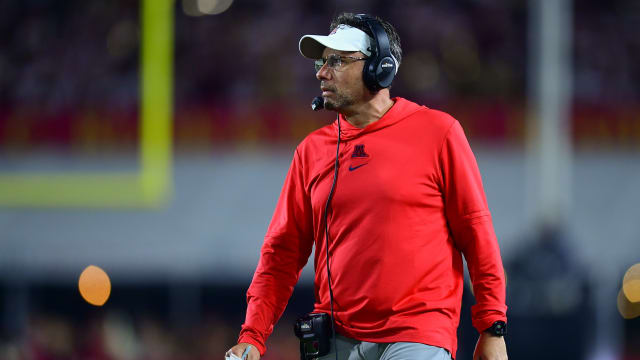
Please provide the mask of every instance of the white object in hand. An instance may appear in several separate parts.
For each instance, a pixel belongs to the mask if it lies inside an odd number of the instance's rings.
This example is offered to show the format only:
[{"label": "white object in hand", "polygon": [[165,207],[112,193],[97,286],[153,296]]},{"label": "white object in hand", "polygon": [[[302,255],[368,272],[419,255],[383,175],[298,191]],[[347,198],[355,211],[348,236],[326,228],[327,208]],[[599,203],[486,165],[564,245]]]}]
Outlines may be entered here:
[{"label": "white object in hand", "polygon": [[247,359],[249,353],[252,346],[250,344],[245,350],[242,355],[242,357],[238,357],[238,356],[232,353],[228,353],[225,357],[225,360],[246,360],[246,357]]}]

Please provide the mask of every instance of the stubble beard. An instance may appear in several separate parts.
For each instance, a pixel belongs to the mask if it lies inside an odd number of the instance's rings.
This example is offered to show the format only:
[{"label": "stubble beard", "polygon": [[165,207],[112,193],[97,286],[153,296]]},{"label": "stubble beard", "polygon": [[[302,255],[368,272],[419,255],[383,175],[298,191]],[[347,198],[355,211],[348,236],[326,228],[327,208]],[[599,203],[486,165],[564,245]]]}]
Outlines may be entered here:
[{"label": "stubble beard", "polygon": [[347,94],[341,93],[334,89],[334,96],[331,98],[324,98],[324,105],[325,109],[337,111],[349,106],[356,104],[353,98]]}]

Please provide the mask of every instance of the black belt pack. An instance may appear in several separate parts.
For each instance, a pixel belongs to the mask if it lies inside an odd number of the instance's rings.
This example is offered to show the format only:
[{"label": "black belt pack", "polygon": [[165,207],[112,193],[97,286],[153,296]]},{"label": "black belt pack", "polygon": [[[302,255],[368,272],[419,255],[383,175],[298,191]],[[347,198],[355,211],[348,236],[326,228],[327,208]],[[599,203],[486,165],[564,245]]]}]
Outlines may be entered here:
[{"label": "black belt pack", "polygon": [[331,328],[331,319],[329,315],[325,313],[310,313],[298,319],[297,319],[294,325],[294,332],[300,341],[300,348],[301,360],[311,360],[328,354],[330,350]]}]

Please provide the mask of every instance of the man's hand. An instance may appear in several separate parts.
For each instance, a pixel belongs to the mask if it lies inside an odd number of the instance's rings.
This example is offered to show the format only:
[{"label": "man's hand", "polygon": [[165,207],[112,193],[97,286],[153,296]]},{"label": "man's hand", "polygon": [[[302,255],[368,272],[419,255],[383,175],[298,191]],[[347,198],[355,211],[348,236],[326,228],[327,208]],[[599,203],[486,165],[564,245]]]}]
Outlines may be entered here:
[{"label": "man's hand", "polygon": [[503,337],[499,336],[495,336],[489,333],[483,332],[480,336],[476,345],[474,353],[473,360],[507,360],[507,356],[506,345]]},{"label": "man's hand", "polygon": [[260,358],[260,354],[256,346],[248,343],[240,343],[229,349],[225,355],[226,356],[231,354],[232,353],[235,355],[240,359],[242,355],[247,347],[250,345],[252,346],[246,359],[249,360],[259,360]]}]

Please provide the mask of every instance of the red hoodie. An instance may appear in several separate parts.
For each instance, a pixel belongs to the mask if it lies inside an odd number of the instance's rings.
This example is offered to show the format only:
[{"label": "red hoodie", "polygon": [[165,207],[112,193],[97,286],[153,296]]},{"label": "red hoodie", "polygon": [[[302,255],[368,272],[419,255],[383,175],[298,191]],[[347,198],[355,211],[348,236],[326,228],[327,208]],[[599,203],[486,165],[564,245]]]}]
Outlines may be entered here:
[{"label": "red hoodie", "polygon": [[[463,253],[467,262],[477,303],[472,308],[472,323],[479,332],[485,330],[498,320],[506,321],[505,282],[501,258],[476,161],[459,123],[449,115],[400,98],[394,98],[395,104],[383,117],[362,129],[355,127],[340,117],[341,135],[339,173],[328,217],[330,240],[329,246],[336,327],[338,332],[348,337],[369,342],[417,342],[446,348],[455,356],[463,285]],[[331,313],[327,278],[323,216],[325,204],[333,179],[338,127],[336,122],[310,134],[298,145],[262,247],[260,260],[247,295],[248,309],[238,342],[252,343],[264,354],[266,340],[283,311],[315,243],[315,312]]]}]

